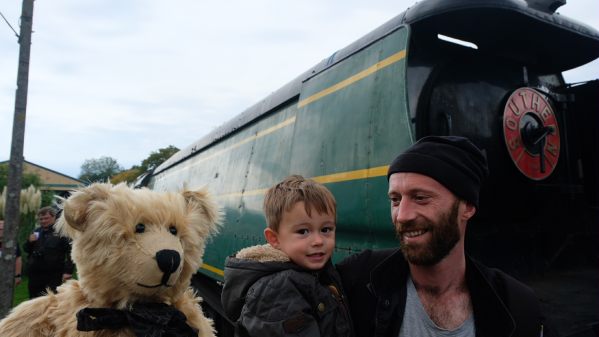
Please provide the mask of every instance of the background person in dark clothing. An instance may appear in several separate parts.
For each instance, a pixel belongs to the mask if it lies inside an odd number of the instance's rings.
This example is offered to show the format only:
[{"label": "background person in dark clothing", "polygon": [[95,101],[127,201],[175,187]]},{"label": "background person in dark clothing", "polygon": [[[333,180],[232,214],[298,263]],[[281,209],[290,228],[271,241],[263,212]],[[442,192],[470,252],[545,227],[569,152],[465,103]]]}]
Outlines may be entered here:
[{"label": "background person in dark clothing", "polygon": [[70,244],[68,239],[60,236],[54,232],[54,225],[56,217],[56,211],[51,207],[43,207],[38,212],[38,218],[40,225],[29,237],[23,248],[28,253],[27,270],[29,278],[29,282],[28,286],[30,298],[34,298],[45,294],[47,288],[54,290],[64,281],[71,278],[73,270],[73,264],[70,255]]}]

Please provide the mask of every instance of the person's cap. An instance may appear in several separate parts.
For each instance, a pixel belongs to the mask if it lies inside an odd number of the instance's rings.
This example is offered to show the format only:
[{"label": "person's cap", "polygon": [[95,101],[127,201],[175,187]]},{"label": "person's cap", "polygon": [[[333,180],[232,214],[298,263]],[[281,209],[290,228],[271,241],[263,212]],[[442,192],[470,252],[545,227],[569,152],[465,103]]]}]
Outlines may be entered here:
[{"label": "person's cap", "polygon": [[428,136],[421,139],[393,160],[388,170],[387,179],[394,173],[409,172],[423,174],[436,180],[460,198],[478,207],[479,192],[483,181],[489,174],[486,157],[476,145],[466,138],[455,136]]}]

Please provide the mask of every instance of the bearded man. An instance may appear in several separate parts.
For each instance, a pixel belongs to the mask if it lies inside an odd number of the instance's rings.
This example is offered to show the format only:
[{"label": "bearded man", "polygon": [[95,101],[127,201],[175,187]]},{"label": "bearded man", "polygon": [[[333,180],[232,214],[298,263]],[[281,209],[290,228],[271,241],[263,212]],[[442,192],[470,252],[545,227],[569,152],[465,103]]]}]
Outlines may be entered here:
[{"label": "bearded man", "polygon": [[488,268],[470,258],[465,252],[464,243],[467,224],[477,211],[481,184],[488,174],[486,158],[480,150],[466,138],[453,136],[440,137],[430,136],[421,139],[393,160],[388,170],[389,195],[392,219],[400,245],[399,249],[379,250],[367,250],[347,258],[337,265],[348,299],[357,336],[411,336],[541,336],[545,335],[539,303],[531,289],[499,270]]}]

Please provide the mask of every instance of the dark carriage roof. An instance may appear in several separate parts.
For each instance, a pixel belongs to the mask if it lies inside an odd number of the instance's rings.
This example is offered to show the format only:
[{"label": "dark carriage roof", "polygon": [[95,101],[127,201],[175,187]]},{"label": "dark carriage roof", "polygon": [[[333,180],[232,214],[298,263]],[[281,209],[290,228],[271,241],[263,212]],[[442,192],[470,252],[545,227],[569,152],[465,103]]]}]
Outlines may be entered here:
[{"label": "dark carriage roof", "polygon": [[[415,32],[436,37],[438,33],[465,40],[476,44],[481,51],[503,55],[517,59],[521,58],[529,64],[536,65],[539,70],[550,69],[554,72],[561,72],[587,63],[599,57],[599,32],[590,26],[551,12],[542,8],[544,0],[528,0],[530,4],[520,0],[424,0],[416,4],[368,34],[323,60],[276,91],[191,145],[177,153],[157,168],[155,173],[165,170],[190,156],[219,141],[276,108],[297,97],[303,82],[357,52],[404,25],[410,25]],[[521,31],[527,29],[526,35]]]}]

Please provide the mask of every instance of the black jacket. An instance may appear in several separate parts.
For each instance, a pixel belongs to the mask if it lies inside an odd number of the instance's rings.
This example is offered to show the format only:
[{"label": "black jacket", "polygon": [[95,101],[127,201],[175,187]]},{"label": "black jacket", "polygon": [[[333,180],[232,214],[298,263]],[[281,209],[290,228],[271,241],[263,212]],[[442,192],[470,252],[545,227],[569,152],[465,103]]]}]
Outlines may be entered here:
[{"label": "black jacket", "polygon": [[[378,337],[389,336],[398,337],[404,314],[406,298],[406,284],[409,271],[408,265],[399,249],[390,249],[377,251],[367,250],[347,258],[337,265],[350,305],[356,336],[361,337],[374,336]],[[542,318],[538,301],[531,289],[501,271],[485,267],[467,257],[466,270],[466,280],[472,302],[475,322],[476,336],[501,337],[539,336],[541,332]]]},{"label": "black jacket", "polygon": [[267,245],[246,248],[233,257],[227,258],[225,265],[224,284],[221,300],[227,316],[236,323],[236,336],[245,336],[266,337],[270,336],[341,337],[353,337],[352,326],[348,308],[342,294],[339,277],[330,261],[319,271],[308,271],[289,261],[287,255]]},{"label": "black jacket", "polygon": [[32,242],[26,241],[23,247],[24,251],[28,253],[27,270],[29,275],[48,274],[72,274],[74,266],[70,256],[71,247],[70,242],[66,237],[60,237],[53,229],[51,225],[46,231],[40,227],[35,230],[39,235],[38,239]]}]

